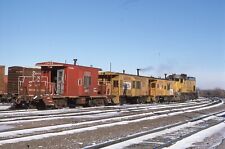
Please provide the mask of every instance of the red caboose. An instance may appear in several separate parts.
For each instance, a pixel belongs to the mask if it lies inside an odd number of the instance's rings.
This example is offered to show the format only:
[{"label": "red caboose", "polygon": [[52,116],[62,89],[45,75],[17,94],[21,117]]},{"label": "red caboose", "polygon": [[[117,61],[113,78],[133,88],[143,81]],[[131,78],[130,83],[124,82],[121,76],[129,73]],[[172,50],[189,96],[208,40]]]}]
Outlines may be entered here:
[{"label": "red caboose", "polygon": [[69,106],[82,105],[88,105],[92,100],[93,99],[97,99],[101,97],[98,97],[98,73],[101,69],[97,68],[84,66],[76,65],[76,61],[74,64],[69,64],[54,62],[43,62],[41,63],[37,63],[36,66],[40,66],[41,68],[41,73],[42,77],[47,77],[50,84],[53,84],[50,86],[54,86],[54,91],[52,97],[56,106],[59,107]]},{"label": "red caboose", "polygon": [[63,107],[74,107],[78,105],[86,106],[90,106],[111,104],[111,100],[105,97],[107,96],[98,94],[98,73],[101,69],[97,68],[77,65],[75,60],[74,64],[70,64],[54,62],[47,62],[37,63],[36,66],[41,66],[41,73],[39,74],[34,72],[32,76],[23,76],[19,77],[19,96],[16,102],[16,106],[21,107],[26,107],[34,105],[35,107],[39,108],[54,107],[58,108]]}]

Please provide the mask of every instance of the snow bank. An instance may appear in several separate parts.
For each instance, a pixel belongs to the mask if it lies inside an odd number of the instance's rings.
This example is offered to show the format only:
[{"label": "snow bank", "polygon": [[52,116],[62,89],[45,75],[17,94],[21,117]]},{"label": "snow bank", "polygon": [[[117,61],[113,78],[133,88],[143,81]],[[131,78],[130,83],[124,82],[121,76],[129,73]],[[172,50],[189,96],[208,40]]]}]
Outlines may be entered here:
[{"label": "snow bank", "polygon": [[208,137],[212,136],[214,134],[220,133],[221,135],[221,132],[224,139],[225,137],[225,122],[223,122],[219,124],[209,128],[201,131],[186,138],[182,139],[182,140],[177,142],[173,145],[169,147],[163,149],[184,149],[192,147],[194,143],[201,142]]}]

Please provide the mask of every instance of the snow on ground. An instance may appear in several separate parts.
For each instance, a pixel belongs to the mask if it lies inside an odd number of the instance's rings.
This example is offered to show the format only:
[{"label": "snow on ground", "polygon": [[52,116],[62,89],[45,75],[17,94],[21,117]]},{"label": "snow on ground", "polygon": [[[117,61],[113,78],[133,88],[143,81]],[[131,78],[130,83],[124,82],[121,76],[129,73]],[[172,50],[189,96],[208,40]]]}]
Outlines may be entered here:
[{"label": "snow on ground", "polygon": [[[37,121],[48,120],[63,119],[74,118],[78,117],[75,115],[81,115],[82,113],[82,117],[85,114],[99,114],[103,112],[104,111],[99,110],[91,111],[82,111],[74,113],[64,113],[59,115],[61,116],[59,116],[56,114],[50,114],[52,113],[51,109],[49,113],[49,111],[46,111],[45,115],[41,116],[42,115],[36,116],[25,116],[27,115],[21,116],[23,115],[19,116],[17,114],[17,117],[11,118],[4,118],[0,119],[0,124],[8,124],[19,123],[26,122]],[[104,113],[117,112],[117,113],[128,112],[130,112],[126,110],[128,109],[115,109],[111,110],[105,110]],[[138,110],[134,110],[135,112],[140,111],[140,112],[143,111],[148,110],[153,108],[154,109],[156,107],[149,107],[146,109],[141,108]],[[12,115],[12,113],[11,113],[4,113],[0,115],[6,117],[6,114],[8,115]],[[172,112],[168,110],[163,110],[165,111],[157,111],[160,112]],[[195,103],[195,106],[200,105],[200,106],[204,106],[204,104],[198,104]],[[182,105],[178,105],[175,107],[182,107]],[[38,111],[31,111],[34,112],[38,112]],[[60,109],[58,112],[59,112],[62,110]],[[185,110],[185,108],[181,109],[184,110]],[[44,111],[40,111],[39,112],[43,112]],[[162,108],[157,108],[159,109],[163,108],[161,107]],[[205,104],[205,105],[209,105],[207,104]],[[134,109],[133,107],[132,109]],[[176,108],[175,110],[177,110]],[[46,115],[47,114],[49,115]],[[64,116],[66,117],[63,117]]]},{"label": "snow on ground", "polygon": [[82,117],[82,118],[86,116],[87,115],[94,117],[92,118],[97,117],[104,117],[106,115],[113,115],[118,113],[116,112],[107,112],[106,110],[104,114],[102,111],[88,111],[88,112],[72,113],[63,114],[57,115],[53,115],[37,116],[28,116],[18,117],[8,118],[4,118],[0,119],[0,124],[5,122],[11,121],[22,120],[26,120],[31,119],[29,120],[36,119],[36,120],[39,119],[49,118],[51,119],[49,120],[53,120],[51,118],[53,118],[60,119],[60,118],[64,119],[65,117],[67,118],[71,117],[69,118],[77,118],[75,117],[79,118]]},{"label": "snow on ground", "polygon": [[[179,130],[183,130],[189,127],[193,127],[193,126],[198,124],[205,120],[211,119],[215,118],[215,116],[211,116],[208,118],[204,119],[200,121],[190,122],[168,129],[153,133],[139,137],[132,139],[119,143],[102,148],[105,149],[112,149],[116,148],[117,149],[121,149],[135,144],[139,144],[147,140],[160,136],[164,135],[168,133],[174,132]],[[185,143],[189,144],[191,143],[195,143],[198,139],[196,136],[194,139],[190,139],[190,142],[187,142],[189,141],[179,143],[179,145],[169,148],[172,149],[183,149],[191,146],[188,146],[184,145]],[[212,134],[216,132],[221,131],[222,128],[225,128],[225,127],[224,123],[222,123],[218,125],[218,128],[216,128],[212,129],[212,133],[205,133],[209,131],[207,131],[203,134],[197,136],[206,135]],[[225,114],[224,112],[223,114]],[[178,148],[175,148],[176,147]]]},{"label": "snow on ground", "polygon": [[8,110],[11,106],[11,104],[2,104],[1,102],[0,106],[0,110]]},{"label": "snow on ground", "polygon": [[[163,115],[158,115],[154,116],[141,118],[133,120],[126,120],[117,122],[113,122],[108,124],[102,124],[94,126],[92,126],[76,129],[64,130],[64,131],[48,133],[35,135],[31,136],[16,138],[6,140],[2,140],[0,141],[0,145],[4,144],[20,142],[21,141],[27,141],[41,139],[56,136],[72,134],[76,133],[81,132],[99,129],[100,128],[113,127],[111,126],[123,125],[131,123],[140,122],[146,120],[156,119],[162,117],[166,117],[169,115],[167,114],[161,114]],[[74,124],[67,124],[51,126],[35,128],[20,130],[10,131],[6,132],[2,132],[0,136],[3,137],[15,136],[19,135],[32,133],[35,132],[39,132],[45,130],[51,130],[61,128],[65,128],[87,124],[91,124],[99,122],[104,122],[109,121],[115,119],[121,120],[126,117],[132,117],[130,116],[122,116],[124,117],[120,117],[105,119],[90,121],[82,122]],[[184,113],[184,111],[180,112],[174,112],[172,115]],[[189,109],[190,112],[195,111],[201,110],[201,108],[196,109],[190,110]],[[207,108],[214,107],[215,107],[215,105],[211,106],[210,106]],[[214,118],[215,118],[215,116],[211,116]],[[136,115],[131,115],[134,116],[138,116]]]},{"label": "snow on ground", "polygon": [[[7,120],[6,122],[3,118],[0,123],[1,124],[13,124],[17,123],[32,122],[43,121],[52,120],[65,119],[69,119],[74,118],[72,119],[79,118],[81,117],[79,116],[74,116],[74,113],[73,116],[70,116],[66,114],[67,116],[64,117],[60,116],[50,117],[52,116],[41,118],[32,119],[32,118],[32,116],[30,117],[26,117],[26,118],[24,121],[23,119],[14,121],[9,121],[11,120],[15,120],[15,118],[7,118]],[[198,105],[189,107],[173,109],[174,110],[167,110],[157,111],[157,113],[166,113],[176,111],[181,111],[179,112],[173,112],[171,116],[175,114],[176,115],[184,113],[184,110],[188,110],[189,111],[185,111],[187,112],[193,112],[192,108],[199,108],[197,111],[199,110],[208,109],[213,107],[220,106],[222,103],[211,106],[209,106],[206,105],[210,105],[211,103],[210,104]],[[146,113],[134,115],[119,117],[114,118],[110,118],[110,120],[115,120],[123,118],[124,119],[133,118],[141,116],[150,116],[154,115],[154,112],[150,112],[152,113]],[[90,111],[90,113],[86,112],[89,114],[97,114],[99,112],[103,112],[101,111]],[[167,114],[163,115],[160,116],[167,116]],[[85,115],[82,115],[83,118],[85,118]],[[109,110],[108,111],[112,111],[113,110]],[[122,111],[118,111],[119,113]],[[105,113],[107,111],[107,110],[106,109]],[[205,107],[203,106],[208,106]],[[195,111],[196,111],[196,109],[194,110]],[[151,116],[150,118],[152,119]],[[30,118],[31,118],[31,119],[27,119]],[[145,119],[148,120],[150,119]],[[189,110],[187,109],[191,109]],[[140,111],[142,111],[141,109]],[[90,119],[90,116],[89,117]]]},{"label": "snow on ground", "polygon": [[177,142],[173,145],[169,147],[163,149],[185,149],[190,147],[194,147],[194,144],[200,142],[204,141],[207,137],[210,137],[214,135],[215,134],[221,134],[219,135],[223,137],[217,142],[217,143],[210,147],[212,148],[220,144],[225,137],[225,122],[223,122],[219,124],[209,128],[201,131],[186,138],[182,139],[182,140]]},{"label": "snow on ground", "polygon": [[[12,116],[31,115],[38,115],[43,114],[47,115],[54,114],[61,114],[71,112],[78,112],[90,110],[90,111],[97,110],[102,111],[100,110],[105,108],[104,106],[100,106],[98,107],[94,107],[80,108],[78,107],[74,109],[65,108],[63,109],[45,110],[44,111],[42,110],[31,109],[25,110],[17,110],[3,111],[1,112],[1,116]],[[121,109],[119,110],[125,109],[123,110],[128,110],[145,109],[154,109],[165,108],[183,106],[193,105],[200,104],[192,101],[187,101],[189,102],[181,103],[161,104],[152,104],[140,105],[125,105],[119,106],[121,105],[113,106],[106,106],[109,108],[114,108],[111,110]],[[209,100],[205,101],[201,101],[202,104],[207,103],[209,103]]]},{"label": "snow on ground", "polygon": [[[15,128],[13,126],[10,125],[0,125],[0,132],[2,131],[8,130],[12,128]],[[1,133],[0,133],[1,134]]]}]

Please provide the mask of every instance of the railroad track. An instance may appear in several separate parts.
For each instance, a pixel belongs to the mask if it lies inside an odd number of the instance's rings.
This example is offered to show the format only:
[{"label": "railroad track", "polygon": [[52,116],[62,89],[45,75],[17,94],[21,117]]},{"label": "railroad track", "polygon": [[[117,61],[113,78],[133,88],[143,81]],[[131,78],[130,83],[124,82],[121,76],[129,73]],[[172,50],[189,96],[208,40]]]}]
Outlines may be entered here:
[{"label": "railroad track", "polygon": [[203,130],[211,127],[218,124],[223,123],[225,122],[225,111],[221,111],[211,114],[210,114],[196,118],[191,119],[187,121],[171,125],[166,126],[162,128],[157,128],[153,130],[143,132],[132,135],[118,139],[114,140],[110,140],[102,143],[90,146],[85,147],[84,149],[95,149],[100,148],[107,149],[118,148],[116,149],[125,148],[138,148],[142,149],[146,148],[146,149],[150,148],[159,149],[163,148],[168,147],[176,142],[194,134]]},{"label": "railroad track", "polygon": [[[129,123],[135,123],[143,121],[166,117],[171,116],[178,115],[182,113],[187,112],[199,111],[203,109],[212,108],[222,104],[221,101],[214,101],[214,102],[206,104],[200,105],[196,105],[191,107],[179,108],[171,110],[165,110],[154,112],[131,115],[123,116],[119,116],[101,119],[88,121],[80,122],[73,124],[56,125],[50,126],[41,127],[26,129],[9,131],[5,131],[0,133],[0,145],[11,143],[15,143],[23,141],[35,140],[40,139],[58,136],[63,135],[74,134],[82,132],[89,131],[102,128],[116,126],[125,125]],[[90,148],[95,148],[95,145]]]},{"label": "railroad track", "polygon": [[48,114],[58,114],[69,113],[91,111],[96,110],[109,109],[113,110],[118,109],[122,110],[124,109],[128,110],[143,109],[149,109],[147,108],[155,109],[169,107],[181,106],[197,104],[202,104],[211,102],[211,100],[202,100],[201,102],[197,101],[194,102],[194,101],[183,103],[162,104],[151,104],[135,105],[117,106],[106,106],[92,107],[84,108],[66,109],[48,110],[41,110],[39,111],[35,109],[19,110],[10,110],[0,111],[1,113],[1,117],[4,116],[14,116],[18,117],[26,115],[35,116],[42,116],[47,115],[46,112],[47,111]]},{"label": "railroad track", "polygon": [[[211,105],[217,103],[215,102],[205,102],[201,103],[195,103],[179,104],[172,105],[174,104],[168,105],[164,105],[154,106],[150,105],[142,107],[133,107],[127,108],[121,107],[117,109],[103,110],[98,110],[100,109],[95,110],[91,109],[92,110],[87,111],[87,109],[84,111],[80,111],[76,109],[68,109],[61,111],[32,111],[29,113],[24,113],[29,115],[18,115],[18,113],[8,113],[2,114],[2,117],[0,117],[0,124],[9,124],[25,122],[39,121],[48,120],[65,119],[74,118],[78,118],[82,116],[93,115],[93,116],[103,114],[109,114],[124,113],[132,112],[136,113],[140,112],[144,112],[146,113],[155,111],[153,110],[167,109],[171,109],[176,107],[176,109],[181,108],[183,108],[193,106],[206,106]],[[165,110],[165,112],[171,111],[169,110]],[[157,115],[157,112],[153,113]],[[160,110],[159,113],[161,112]]]}]

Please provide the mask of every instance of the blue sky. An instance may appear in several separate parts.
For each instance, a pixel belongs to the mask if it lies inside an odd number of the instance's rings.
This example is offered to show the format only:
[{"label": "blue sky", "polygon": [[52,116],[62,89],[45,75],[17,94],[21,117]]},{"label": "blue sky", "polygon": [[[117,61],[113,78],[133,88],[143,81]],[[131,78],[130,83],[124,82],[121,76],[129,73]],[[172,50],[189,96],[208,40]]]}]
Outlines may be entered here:
[{"label": "blue sky", "polygon": [[36,62],[47,61],[55,61],[71,63],[73,58],[77,58],[80,65],[91,65],[102,68],[104,70],[109,70],[109,63],[112,62],[112,70],[122,72],[123,68],[129,73],[136,73],[136,68],[150,68],[140,73],[144,75],[163,76],[164,73],[185,73],[197,77],[198,87],[205,89],[219,87],[225,89],[225,0],[0,0],[0,64],[8,66],[16,65],[29,66],[34,66]]}]

